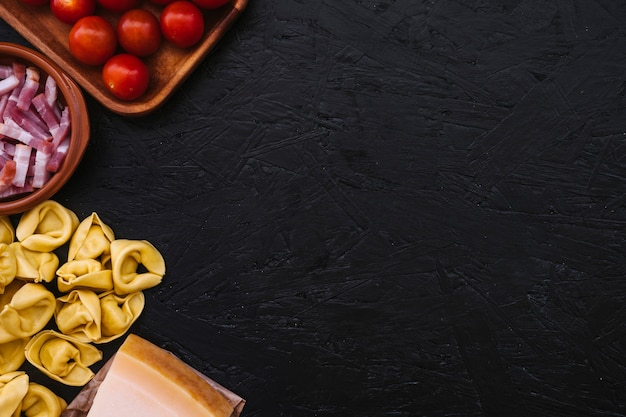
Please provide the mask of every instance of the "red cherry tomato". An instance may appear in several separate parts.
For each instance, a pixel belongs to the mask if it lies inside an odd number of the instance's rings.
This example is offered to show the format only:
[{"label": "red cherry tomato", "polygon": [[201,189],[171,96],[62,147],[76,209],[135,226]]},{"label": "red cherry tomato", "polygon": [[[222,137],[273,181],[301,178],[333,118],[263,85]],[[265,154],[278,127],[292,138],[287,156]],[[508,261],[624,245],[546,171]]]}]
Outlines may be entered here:
[{"label": "red cherry tomato", "polygon": [[50,7],[54,16],[61,21],[68,24],[73,24],[81,18],[90,15],[94,14],[96,5],[95,0],[50,0]]},{"label": "red cherry tomato", "polygon": [[202,8],[207,9],[216,9],[221,7],[232,1],[230,0],[192,0],[196,5]]},{"label": "red cherry tomato", "polygon": [[131,9],[138,7],[141,1],[142,0],[97,0],[98,5],[110,11],[117,13],[122,13]]},{"label": "red cherry tomato", "polygon": [[161,5],[166,5],[171,3],[177,0],[150,0],[151,3]]},{"label": "red cherry tomato", "polygon": [[185,48],[192,46],[200,41],[204,33],[204,18],[202,13],[198,7],[190,1],[184,0],[177,0],[165,7],[162,11],[160,17],[160,24],[163,35],[166,39],[178,47]]},{"label": "red cherry tomato", "polygon": [[115,30],[109,22],[100,16],[94,15],[90,15],[80,19],[73,25],[69,35],[69,49],[72,55],[79,61],[88,65],[101,65],[115,53],[117,46]]},{"label": "red cherry tomato", "polygon": [[116,27],[116,31],[119,44],[126,52],[142,57],[149,56],[158,50],[161,44],[162,38],[159,20],[150,11],[143,9],[133,9],[124,13],[119,19]]},{"label": "red cherry tomato", "polygon": [[48,4],[50,0],[21,0],[22,2],[23,3],[34,6],[38,6]]},{"label": "red cherry tomato", "polygon": [[102,79],[107,89],[117,98],[128,101],[137,99],[144,94],[148,87],[150,79],[150,74],[148,69],[141,59],[134,55],[126,53],[123,53],[112,56],[104,65],[102,71]]}]

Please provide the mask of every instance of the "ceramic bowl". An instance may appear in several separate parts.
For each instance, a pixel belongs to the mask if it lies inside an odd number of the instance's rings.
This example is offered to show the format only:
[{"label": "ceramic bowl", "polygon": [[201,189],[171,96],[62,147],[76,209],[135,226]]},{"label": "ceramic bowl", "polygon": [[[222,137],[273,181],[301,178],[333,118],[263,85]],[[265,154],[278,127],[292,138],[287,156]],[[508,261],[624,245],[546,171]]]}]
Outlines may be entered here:
[{"label": "ceramic bowl", "polygon": [[0,215],[9,215],[23,212],[54,196],[66,183],[71,177],[80,163],[87,147],[90,136],[90,125],[86,103],[81,89],[58,65],[44,55],[32,49],[13,43],[0,42],[0,63],[5,65],[17,61],[38,68],[43,79],[45,73],[56,81],[59,100],[68,105],[71,127],[71,134],[68,152],[60,168],[43,186],[29,193],[14,197],[0,200]]}]

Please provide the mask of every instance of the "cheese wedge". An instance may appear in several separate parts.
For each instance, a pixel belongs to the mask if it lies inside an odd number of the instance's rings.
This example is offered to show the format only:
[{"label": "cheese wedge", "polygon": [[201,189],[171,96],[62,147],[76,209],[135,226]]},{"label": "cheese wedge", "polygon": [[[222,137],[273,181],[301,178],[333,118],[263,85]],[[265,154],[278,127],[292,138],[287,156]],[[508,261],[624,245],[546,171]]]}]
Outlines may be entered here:
[{"label": "cheese wedge", "polygon": [[145,417],[229,417],[233,412],[233,407],[223,395],[208,383],[199,373],[167,351],[134,334],[130,334],[113,358],[111,365],[95,396],[87,417],[113,417],[122,416]]}]

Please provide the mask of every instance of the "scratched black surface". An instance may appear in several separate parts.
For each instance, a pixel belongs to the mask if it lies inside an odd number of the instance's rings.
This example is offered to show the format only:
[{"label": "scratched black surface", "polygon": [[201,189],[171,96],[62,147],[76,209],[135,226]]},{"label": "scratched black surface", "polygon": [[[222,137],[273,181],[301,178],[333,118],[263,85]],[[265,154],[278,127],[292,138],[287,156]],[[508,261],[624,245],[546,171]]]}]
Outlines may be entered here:
[{"label": "scratched black surface", "polygon": [[[163,285],[148,292],[146,309],[133,331],[167,348],[247,400],[243,416],[626,416],[626,267],[624,262],[626,162],[626,4],[611,0],[340,0],[250,0],[249,8],[216,49],[162,108],[147,117],[132,120],[115,115],[88,99],[93,128],[91,145],[77,174],[56,197],[82,217],[96,210],[120,237],[148,239],[161,249],[169,267]],[[1,39],[24,43],[18,34],[1,21]],[[60,387],[60,392],[70,400],[75,391]],[[116,347],[104,346],[108,356]]]}]

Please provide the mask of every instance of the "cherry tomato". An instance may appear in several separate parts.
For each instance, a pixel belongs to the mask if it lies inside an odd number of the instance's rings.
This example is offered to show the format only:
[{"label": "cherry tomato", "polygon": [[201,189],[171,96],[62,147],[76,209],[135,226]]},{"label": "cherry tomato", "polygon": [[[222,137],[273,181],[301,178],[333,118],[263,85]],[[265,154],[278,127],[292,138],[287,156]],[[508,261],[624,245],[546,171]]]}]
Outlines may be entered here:
[{"label": "cherry tomato", "polygon": [[117,13],[122,13],[131,9],[138,7],[141,1],[142,0],[97,0],[98,5],[110,11]]},{"label": "cherry tomato", "polygon": [[79,61],[85,64],[94,66],[103,64],[116,52],[117,44],[115,30],[111,24],[103,18],[97,15],[90,15],[80,19],[73,25],[69,35],[69,49],[71,54]]},{"label": "cherry tomato", "polygon": [[150,0],[151,3],[161,5],[166,5],[171,3],[177,0]]},{"label": "cherry tomato", "polygon": [[104,65],[102,71],[102,79],[107,89],[117,98],[128,101],[136,99],[145,93],[148,87],[150,79],[150,74],[148,69],[141,59],[134,55],[126,53],[123,53],[112,56]]},{"label": "cherry tomato", "polygon": [[150,11],[143,9],[131,9],[123,14],[119,19],[116,27],[116,31],[119,44],[126,52],[142,57],[149,56],[158,50],[161,44],[162,38],[159,20]]},{"label": "cherry tomato", "polygon": [[160,24],[163,35],[166,39],[178,47],[185,48],[192,46],[198,42],[202,38],[204,31],[204,18],[202,13],[198,7],[190,1],[184,0],[177,0],[165,7],[162,11],[160,17]]},{"label": "cherry tomato", "polygon": [[195,4],[201,8],[208,9],[216,9],[221,7],[232,1],[230,0],[192,0]]},{"label": "cherry tomato", "polygon": [[22,2],[23,3],[34,6],[38,6],[48,4],[50,0],[21,0]]},{"label": "cherry tomato", "polygon": [[53,14],[58,20],[68,24],[73,24],[81,18],[86,16],[91,15],[95,12],[96,0],[50,0],[50,7]]}]

